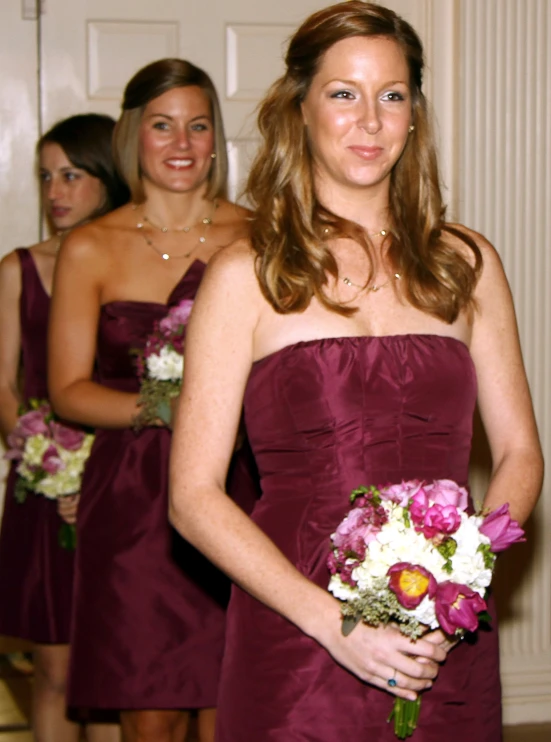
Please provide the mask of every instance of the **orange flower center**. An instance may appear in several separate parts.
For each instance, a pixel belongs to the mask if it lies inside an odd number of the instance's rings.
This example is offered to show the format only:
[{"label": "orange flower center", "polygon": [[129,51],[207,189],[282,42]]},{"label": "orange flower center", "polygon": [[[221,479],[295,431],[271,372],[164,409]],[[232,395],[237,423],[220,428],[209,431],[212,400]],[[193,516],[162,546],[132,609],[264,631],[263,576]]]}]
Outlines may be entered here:
[{"label": "orange flower center", "polygon": [[400,581],[399,579],[400,589],[407,595],[413,597],[419,597],[427,592],[429,584],[429,578],[416,570],[403,570],[400,575]]}]

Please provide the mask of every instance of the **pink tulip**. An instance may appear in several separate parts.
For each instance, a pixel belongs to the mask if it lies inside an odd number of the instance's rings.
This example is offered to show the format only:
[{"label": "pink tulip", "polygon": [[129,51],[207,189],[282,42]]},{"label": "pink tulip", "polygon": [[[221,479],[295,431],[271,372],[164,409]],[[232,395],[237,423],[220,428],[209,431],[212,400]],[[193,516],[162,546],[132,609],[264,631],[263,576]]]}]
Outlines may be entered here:
[{"label": "pink tulip", "polygon": [[407,610],[413,610],[420,604],[427,594],[432,598],[435,593],[437,586],[434,576],[427,570],[421,566],[408,563],[397,563],[390,568],[386,574],[390,576],[389,587],[395,594],[400,604]]},{"label": "pink tulip", "polygon": [[54,422],[50,423],[53,439],[63,448],[69,451],[75,451],[81,448],[83,441],[85,437],[85,433],[81,430],[77,430],[73,428]]},{"label": "pink tulip", "polygon": [[486,609],[486,604],[479,594],[467,586],[449,581],[445,581],[437,586],[435,598],[435,613],[440,626],[446,634],[453,635],[459,629],[464,629],[471,632],[477,629],[479,622],[478,614]]},{"label": "pink tulip", "polygon": [[515,520],[511,519],[509,512],[509,504],[505,503],[485,517],[479,531],[490,539],[491,545],[490,547],[492,552],[497,553],[503,551],[514,543],[525,541],[524,535],[524,531]]},{"label": "pink tulip", "polygon": [[49,474],[53,475],[65,468],[65,464],[59,456],[57,449],[52,443],[48,448],[43,455],[42,460],[42,468]]}]

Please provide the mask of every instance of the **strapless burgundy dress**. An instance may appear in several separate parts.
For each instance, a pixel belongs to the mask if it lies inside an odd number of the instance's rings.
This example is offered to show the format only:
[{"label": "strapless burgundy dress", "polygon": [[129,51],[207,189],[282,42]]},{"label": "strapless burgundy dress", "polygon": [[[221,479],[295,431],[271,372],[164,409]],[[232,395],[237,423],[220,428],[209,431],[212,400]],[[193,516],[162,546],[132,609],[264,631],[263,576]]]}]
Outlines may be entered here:
[{"label": "strapless burgundy dress", "polygon": [[[252,518],[302,573],[325,589],[330,577],[326,564],[331,534],[349,509],[349,493],[359,485],[394,483],[413,478],[448,478],[467,485],[472,421],[477,391],[475,371],[467,347],[456,339],[430,335],[338,338],[301,342],[285,348],[254,364],[246,389],[245,412],[248,433],[261,478],[262,495],[253,512]],[[392,695],[364,683],[335,663],[327,651],[285,619],[238,588],[234,588],[228,613],[227,638],[220,692],[216,742],[396,742],[392,726],[386,722],[394,701]],[[493,627],[462,643],[450,653],[432,689],[424,693],[420,720],[411,742],[497,742],[501,741],[500,690],[497,630]]]},{"label": "strapless burgundy dress", "polygon": [[[15,464],[12,464],[8,476],[0,537],[0,634],[17,637],[43,644],[63,644],[69,641],[74,553],[58,546],[58,533],[62,524],[55,501],[29,493],[24,503],[16,503],[14,489],[16,479]],[[30,251],[21,247],[16,251],[21,262],[22,286],[20,302],[20,318],[23,376],[23,399],[47,399],[47,328],[50,299],[43,286]]]},{"label": "strapless burgundy dress", "polygon": [[[168,520],[168,467],[171,436],[167,429],[150,427],[137,432],[130,429],[98,430],[84,479],[78,516],[74,606],[69,691],[69,704],[76,707],[126,709],[202,708],[215,706],[223,647],[226,607],[229,596],[229,581],[170,527]],[[193,299],[204,271],[204,264],[196,260],[175,288],[167,305],[141,301],[114,301],[101,307],[97,353],[97,371],[100,384],[122,391],[137,392],[139,387],[132,350],[142,348],[156,321],[165,316],[169,307],[184,299]],[[249,470],[245,465],[240,473],[242,482]]]}]

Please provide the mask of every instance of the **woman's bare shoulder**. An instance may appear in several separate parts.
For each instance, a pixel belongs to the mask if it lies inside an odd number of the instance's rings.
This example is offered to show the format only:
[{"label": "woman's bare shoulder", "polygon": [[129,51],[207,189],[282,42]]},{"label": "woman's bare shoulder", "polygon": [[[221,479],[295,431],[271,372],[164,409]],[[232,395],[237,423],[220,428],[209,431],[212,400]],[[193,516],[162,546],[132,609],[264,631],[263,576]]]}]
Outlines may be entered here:
[{"label": "woman's bare shoulder", "polygon": [[2,293],[19,294],[21,287],[21,264],[16,250],[14,250],[2,257],[0,261],[0,290]]}]

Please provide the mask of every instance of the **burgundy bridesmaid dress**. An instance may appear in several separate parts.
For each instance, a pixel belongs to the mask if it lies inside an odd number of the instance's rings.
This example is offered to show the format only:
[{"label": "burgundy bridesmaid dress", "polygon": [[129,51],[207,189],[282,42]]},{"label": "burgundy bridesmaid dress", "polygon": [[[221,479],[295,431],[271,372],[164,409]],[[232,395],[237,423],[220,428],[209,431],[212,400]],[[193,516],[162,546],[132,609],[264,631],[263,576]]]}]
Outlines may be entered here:
[{"label": "burgundy bridesmaid dress", "polygon": [[[62,521],[58,515],[56,502],[29,492],[24,503],[20,504],[14,499],[14,488],[16,479],[15,464],[12,464],[8,477],[0,537],[0,634],[22,638],[41,644],[65,644],[69,641],[74,553],[58,546],[58,534]],[[20,313],[24,401],[32,398],[47,399],[47,328],[50,299],[43,286],[30,251],[21,247],[16,251],[21,262],[22,282]]]},{"label": "burgundy bridesmaid dress", "polygon": [[[330,579],[326,563],[332,533],[349,508],[349,493],[359,485],[394,483],[413,478],[448,478],[467,485],[473,414],[477,392],[476,374],[467,347],[456,339],[432,335],[406,335],[379,337],[348,337],[300,342],[280,350],[254,364],[245,394],[245,417],[251,445],[259,469],[262,495],[251,517],[304,575],[325,589]],[[392,726],[386,722],[394,701],[390,694],[364,683],[335,663],[326,650],[282,617],[236,587],[228,611],[226,650],[220,689],[217,742],[396,742]],[[500,690],[497,630],[493,627],[462,643],[450,653],[432,689],[424,693],[419,725],[411,742],[497,742],[501,741]]]},{"label": "burgundy bridesmaid dress", "polygon": [[[83,483],[79,510],[69,697],[70,706],[111,709],[177,709],[211,707],[216,705],[225,627],[225,611],[229,594],[229,581],[170,527],[168,520],[168,470],[171,435],[166,428],[149,427],[137,432],[131,429],[98,430]],[[100,384],[122,391],[137,392],[139,387],[132,350],[143,347],[155,321],[165,316],[169,307],[184,299],[193,299],[204,271],[204,264],[196,260],[174,290],[167,305],[150,302],[118,301],[108,303],[101,308],[97,354],[97,371]],[[236,477],[242,482],[249,468],[236,465]]]}]

